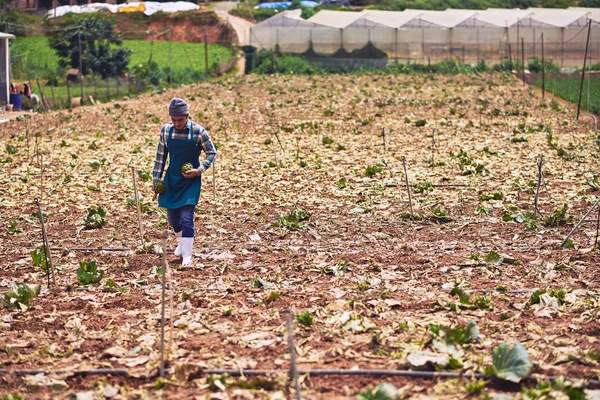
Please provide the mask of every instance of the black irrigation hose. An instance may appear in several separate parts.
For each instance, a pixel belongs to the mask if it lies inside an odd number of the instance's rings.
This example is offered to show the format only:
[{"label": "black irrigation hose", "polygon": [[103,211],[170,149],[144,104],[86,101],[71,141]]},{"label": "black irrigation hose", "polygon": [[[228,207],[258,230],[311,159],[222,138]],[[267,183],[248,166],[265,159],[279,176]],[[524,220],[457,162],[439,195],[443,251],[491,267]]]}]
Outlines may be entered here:
[{"label": "black irrigation hose", "polygon": [[114,369],[103,368],[97,369],[78,371],[62,370],[53,371],[39,370],[34,370],[16,369],[12,370],[6,369],[0,369],[0,375],[12,374],[20,376],[43,374],[69,375],[76,376],[99,375],[107,375],[124,376],[128,376],[128,371],[125,369]]},{"label": "black irrigation hose", "polygon": [[[485,379],[509,383],[492,375],[477,373],[472,373],[428,371],[398,370],[380,370],[376,369],[372,370],[330,369],[320,369],[304,370],[300,369],[296,371],[299,375],[322,376],[338,375],[339,376],[401,376],[405,377],[426,379],[447,378]],[[34,370],[16,370],[0,369],[0,375],[13,374],[20,376],[52,373],[55,374],[70,374],[71,376],[104,375],[129,376],[126,369],[98,369],[83,371],[74,371],[62,370],[56,371]],[[286,371],[282,370],[224,369],[209,369],[198,371],[201,373],[195,376],[210,375],[249,376],[249,375],[259,376],[279,374]],[[547,380],[552,381],[560,378],[564,378],[572,381],[581,380],[581,378],[560,377],[556,376],[534,375],[523,379],[524,381],[535,382]],[[591,379],[587,381],[589,387],[600,387],[600,380]],[[156,373],[152,378],[159,376]]]}]

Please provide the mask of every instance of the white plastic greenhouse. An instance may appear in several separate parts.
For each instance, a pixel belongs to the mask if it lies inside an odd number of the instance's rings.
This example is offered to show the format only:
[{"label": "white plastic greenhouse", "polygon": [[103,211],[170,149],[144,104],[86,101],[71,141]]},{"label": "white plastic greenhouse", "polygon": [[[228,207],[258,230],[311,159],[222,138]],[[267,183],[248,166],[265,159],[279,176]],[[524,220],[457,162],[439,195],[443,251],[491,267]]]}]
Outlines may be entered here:
[{"label": "white plastic greenhouse", "polygon": [[565,67],[582,65],[586,46],[588,21],[592,23],[588,62],[600,62],[600,10],[587,8],[551,9],[525,9],[449,10],[444,11],[406,10],[401,12],[372,10],[357,12],[323,10],[307,20],[300,18],[300,10],[282,12],[252,27],[250,34],[251,45],[259,49],[277,50],[283,53],[300,54],[333,58],[342,53],[368,54],[360,50],[369,47],[390,61],[435,62],[450,57],[457,58],[466,63],[473,63],[483,60],[490,64],[499,63],[506,59],[519,60],[523,57],[527,60],[542,56],[542,37],[544,46],[544,56],[559,65]]}]

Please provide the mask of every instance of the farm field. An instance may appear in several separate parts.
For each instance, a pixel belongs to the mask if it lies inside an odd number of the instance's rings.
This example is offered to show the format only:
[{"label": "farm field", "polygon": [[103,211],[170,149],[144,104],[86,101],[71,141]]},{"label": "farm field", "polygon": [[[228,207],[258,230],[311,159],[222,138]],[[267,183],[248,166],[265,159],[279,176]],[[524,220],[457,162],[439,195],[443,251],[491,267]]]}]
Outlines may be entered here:
[{"label": "farm field", "polygon": [[[454,372],[502,373],[492,355],[503,343],[523,345],[532,364],[532,375],[523,382],[396,376],[299,375],[302,399],[354,399],[386,381],[399,389],[399,398],[482,398],[505,394],[518,398],[540,398],[533,389],[550,375],[589,380],[588,396],[599,396],[600,279],[598,274],[597,209],[574,232],[564,249],[560,245],[599,198],[597,131],[576,119],[561,99],[555,109],[541,102],[541,94],[505,74],[464,75],[246,76],[166,90],[133,99],[45,114],[3,124],[0,133],[0,261],[0,294],[20,284],[42,285],[41,293],[25,307],[1,308],[0,394],[23,394],[27,399],[68,398],[72,395],[119,398],[284,399],[291,359],[285,311],[294,315],[295,362],[298,370],[434,370]],[[201,201],[196,216],[195,268],[179,270],[173,233],[168,236],[165,352],[169,360],[165,379],[158,379],[161,336],[161,236],[167,226],[165,212],[156,207],[147,173],[151,172],[161,124],[167,121],[167,103],[176,95],[189,101],[192,119],[205,125],[219,150],[215,168],[205,172]],[[56,287],[47,288],[47,276],[29,253],[42,245],[40,220],[35,198],[41,203],[56,272]],[[76,271],[93,260],[104,273],[99,284],[81,284]],[[141,244],[131,168],[137,168],[145,243]],[[84,226],[87,215],[100,207],[105,211],[105,226],[95,229]],[[217,370],[270,370],[266,374],[241,377],[207,374]],[[113,368],[114,374],[87,375],[76,372]],[[536,195],[539,156],[542,161],[543,184]],[[17,373],[42,369],[50,374]],[[536,196],[541,216],[534,216]]]}]

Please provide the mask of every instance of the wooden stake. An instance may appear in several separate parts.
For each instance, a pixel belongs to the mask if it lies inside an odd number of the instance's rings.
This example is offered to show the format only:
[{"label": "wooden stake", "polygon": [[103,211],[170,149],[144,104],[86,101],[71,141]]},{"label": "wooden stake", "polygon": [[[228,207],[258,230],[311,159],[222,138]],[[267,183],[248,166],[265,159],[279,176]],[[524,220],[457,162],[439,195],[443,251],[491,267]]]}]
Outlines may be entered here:
[{"label": "wooden stake", "polygon": [[596,223],[596,234],[595,238],[594,247],[596,247],[598,242],[599,231],[600,227],[600,211],[599,211]]},{"label": "wooden stake", "polygon": [[52,280],[53,285],[56,286],[54,266],[53,265],[51,256],[50,249],[48,242],[47,235],[45,228],[44,219],[44,215],[38,199],[34,199],[34,200],[38,208],[39,215],[41,223],[42,233],[42,237],[44,250],[44,254],[46,259],[46,263],[47,269],[51,272]]},{"label": "wooden stake", "polygon": [[164,378],[165,366],[164,352],[165,326],[165,305],[166,275],[166,269],[167,235],[167,231],[164,229],[162,237],[162,255],[161,259],[162,273],[162,280],[161,311],[161,331],[160,354],[160,359],[159,376]]},{"label": "wooden stake", "polygon": [[406,164],[405,156],[402,156],[402,160],[405,176],[405,182],[406,188],[408,195],[409,202],[411,215],[411,218],[414,222],[414,214],[412,204],[411,193],[408,178]]},{"label": "wooden stake", "polygon": [[217,204],[216,201],[217,186],[216,188],[216,176],[217,172],[216,167],[216,157],[214,161],[213,159],[213,174],[212,178],[213,184],[213,203],[216,211]]},{"label": "wooden stake", "polygon": [[385,128],[382,128],[381,134],[382,138],[384,154],[385,154],[386,150],[386,146],[385,133]]},{"label": "wooden stake", "polygon": [[586,218],[595,208],[600,202],[599,198],[590,209],[576,225],[572,230],[565,238],[561,244],[562,248],[569,238],[581,224]]},{"label": "wooden stake", "polygon": [[534,215],[538,215],[542,216],[540,212],[539,213],[538,205],[539,193],[541,185],[542,179],[542,170],[543,158],[543,154],[541,154],[538,160],[536,160],[537,167],[538,171],[537,184],[536,193],[534,203]]},{"label": "wooden stake", "polygon": [[301,395],[300,386],[298,380],[298,374],[297,370],[295,353],[294,338],[294,326],[292,313],[288,309],[283,312],[286,316],[287,333],[288,339],[288,345],[291,357],[290,362],[290,367],[288,379],[286,386],[289,395],[290,381],[293,381],[296,394],[296,399],[301,400]]},{"label": "wooden stake", "polygon": [[40,154],[40,202],[43,203],[43,186],[44,188],[43,173],[44,170],[43,165],[43,154]]},{"label": "wooden stake", "polygon": [[[432,149],[431,147],[432,154],[431,163],[431,167],[435,167],[435,161],[434,157],[435,151],[435,135],[436,131],[437,130],[433,129],[432,136]],[[481,126],[481,123],[480,124]]]},{"label": "wooden stake", "polygon": [[138,225],[140,234],[141,244],[143,248],[144,242],[144,235],[143,228],[141,220],[141,214],[139,198],[137,187],[135,169],[133,166],[131,167],[133,178],[134,188],[136,204],[138,221]]}]

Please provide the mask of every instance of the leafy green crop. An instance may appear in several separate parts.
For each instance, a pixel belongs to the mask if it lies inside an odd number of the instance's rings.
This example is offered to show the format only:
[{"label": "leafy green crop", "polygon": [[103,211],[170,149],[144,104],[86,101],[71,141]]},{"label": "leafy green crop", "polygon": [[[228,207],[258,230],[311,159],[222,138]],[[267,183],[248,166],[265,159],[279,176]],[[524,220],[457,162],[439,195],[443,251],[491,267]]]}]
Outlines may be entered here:
[{"label": "leafy green crop", "polygon": [[521,344],[517,342],[510,349],[508,343],[503,343],[493,350],[493,363],[492,363],[495,374],[500,378],[517,383],[523,378],[527,377],[533,369],[533,366],[529,358],[528,352]]},{"label": "leafy green crop", "polygon": [[92,261],[88,262],[79,262],[80,267],[77,271],[77,276],[80,283],[85,285],[90,284],[99,283],[103,276],[105,272],[103,270],[99,270],[96,261]]},{"label": "leafy green crop", "polygon": [[272,225],[277,227],[286,228],[292,230],[303,230],[307,228],[302,222],[309,220],[311,214],[304,210],[297,208],[294,206],[291,211],[289,215],[285,216],[279,215],[276,220]]},{"label": "leafy green crop", "polygon": [[47,262],[47,260],[45,252],[45,246],[43,246],[30,252],[30,254],[32,258],[33,263],[38,266],[43,270],[46,271],[48,267]]},{"label": "leafy green crop", "polygon": [[26,310],[29,306],[29,301],[38,295],[40,291],[40,285],[31,285],[23,284],[19,286],[11,288],[8,292],[4,294],[2,301],[3,306],[7,309],[15,309],[19,308],[22,310]]},{"label": "leafy green crop", "polygon": [[367,166],[365,170],[365,175],[370,178],[374,177],[374,176],[382,171],[384,167],[381,163],[378,163],[372,166]]},{"label": "leafy green crop", "polygon": [[85,219],[85,224],[86,228],[93,229],[100,228],[105,225],[106,221],[105,219],[106,213],[103,208],[99,207],[96,209],[92,208],[88,210],[88,213]]},{"label": "leafy green crop", "polygon": [[304,311],[304,312],[296,316],[296,320],[303,325],[307,327],[311,326],[313,322],[313,317],[310,313],[309,311]]}]

